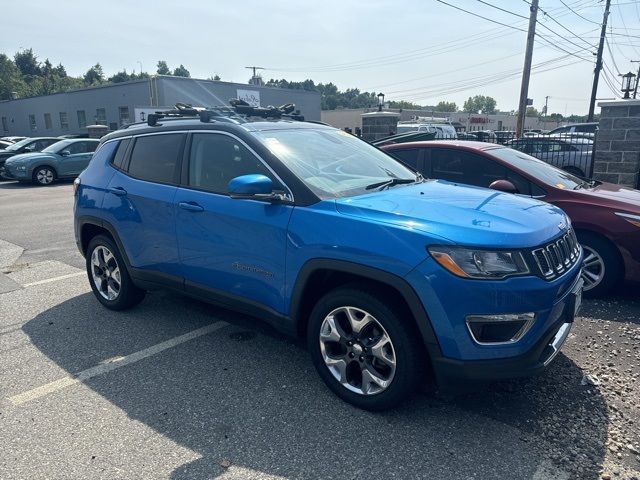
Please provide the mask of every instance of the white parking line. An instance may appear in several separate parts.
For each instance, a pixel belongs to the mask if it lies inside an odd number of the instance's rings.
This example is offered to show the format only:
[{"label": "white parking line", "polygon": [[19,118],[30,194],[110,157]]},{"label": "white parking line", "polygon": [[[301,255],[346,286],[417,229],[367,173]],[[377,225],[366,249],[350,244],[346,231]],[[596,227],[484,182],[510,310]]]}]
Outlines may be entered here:
[{"label": "white parking line", "polygon": [[76,272],[47,279],[29,283],[23,285],[24,288],[28,287],[40,285],[49,283],[82,275],[87,274],[83,271],[79,271],[81,272]]},{"label": "white parking line", "polygon": [[208,334],[220,329],[228,325],[228,323],[220,321],[200,328],[123,357],[118,357],[112,360],[108,363],[97,365],[85,370],[74,376],[68,376],[14,396],[7,398],[15,406],[40,398],[68,387],[88,380],[157,354],[163,351],[178,345]]}]

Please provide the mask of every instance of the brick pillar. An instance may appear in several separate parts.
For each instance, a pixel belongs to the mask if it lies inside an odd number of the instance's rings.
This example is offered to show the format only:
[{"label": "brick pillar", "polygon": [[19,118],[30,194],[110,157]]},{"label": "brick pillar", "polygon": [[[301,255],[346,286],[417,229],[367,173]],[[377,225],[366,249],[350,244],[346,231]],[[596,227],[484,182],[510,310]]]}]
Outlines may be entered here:
[{"label": "brick pillar", "polygon": [[596,151],[593,178],[634,188],[638,187],[640,167],[640,100],[620,100],[616,101],[605,101],[598,104],[601,108],[601,116],[596,141]]},{"label": "brick pillar", "polygon": [[362,138],[367,141],[372,141],[392,135],[397,134],[397,125],[400,115],[397,113],[385,111],[380,112],[376,111],[367,113],[361,115],[362,123]]}]

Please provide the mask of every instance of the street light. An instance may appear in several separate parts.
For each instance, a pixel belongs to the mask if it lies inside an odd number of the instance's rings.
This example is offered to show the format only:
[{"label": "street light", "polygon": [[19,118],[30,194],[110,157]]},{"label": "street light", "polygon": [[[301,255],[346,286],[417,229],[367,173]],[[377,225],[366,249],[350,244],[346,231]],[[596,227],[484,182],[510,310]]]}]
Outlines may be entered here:
[{"label": "street light", "polygon": [[633,72],[628,72],[627,74],[621,75],[622,79],[622,86],[621,90],[624,94],[624,99],[630,99],[630,92],[634,90],[636,84],[632,81],[636,76]]},{"label": "street light", "polygon": [[382,93],[380,93],[376,96],[378,96],[378,111],[380,111],[381,113],[384,103],[384,99],[385,95]]}]

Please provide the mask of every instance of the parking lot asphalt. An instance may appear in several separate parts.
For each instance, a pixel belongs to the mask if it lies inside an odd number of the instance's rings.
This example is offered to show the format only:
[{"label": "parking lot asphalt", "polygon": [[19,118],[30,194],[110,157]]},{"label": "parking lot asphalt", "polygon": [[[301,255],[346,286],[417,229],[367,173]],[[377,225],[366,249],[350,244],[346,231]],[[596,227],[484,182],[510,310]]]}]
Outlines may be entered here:
[{"label": "parking lot asphalt", "polygon": [[624,285],[614,297],[586,301],[562,353],[546,373],[533,378],[478,386],[464,393],[442,394],[426,387],[398,409],[383,413],[366,413],[340,401],[323,386],[300,342],[276,334],[257,320],[170,293],[152,292],[136,309],[117,313],[106,310],[93,298],[73,236],[71,183],[62,183],[44,189],[0,181],[0,479],[251,478],[353,479],[380,478],[489,479],[640,478],[640,304],[637,285]]}]

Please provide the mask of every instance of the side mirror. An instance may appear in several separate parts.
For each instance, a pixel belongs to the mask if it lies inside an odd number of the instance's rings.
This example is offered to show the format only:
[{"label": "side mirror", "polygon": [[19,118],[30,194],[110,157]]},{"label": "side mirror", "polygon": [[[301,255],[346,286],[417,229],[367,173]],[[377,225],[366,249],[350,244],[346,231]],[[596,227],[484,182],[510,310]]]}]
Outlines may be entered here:
[{"label": "side mirror", "polygon": [[231,180],[228,184],[228,191],[232,199],[248,199],[272,202],[276,202],[285,200],[285,196],[281,193],[273,191],[273,182],[267,176],[260,174],[250,174],[236,177]]},{"label": "side mirror", "polygon": [[60,152],[60,155],[63,156],[67,156],[71,155],[70,151],[68,150],[64,150]]},{"label": "side mirror", "polygon": [[514,194],[519,193],[518,190],[512,182],[504,179],[500,179],[493,182],[488,186],[490,187],[488,188],[507,193],[511,193]]}]

